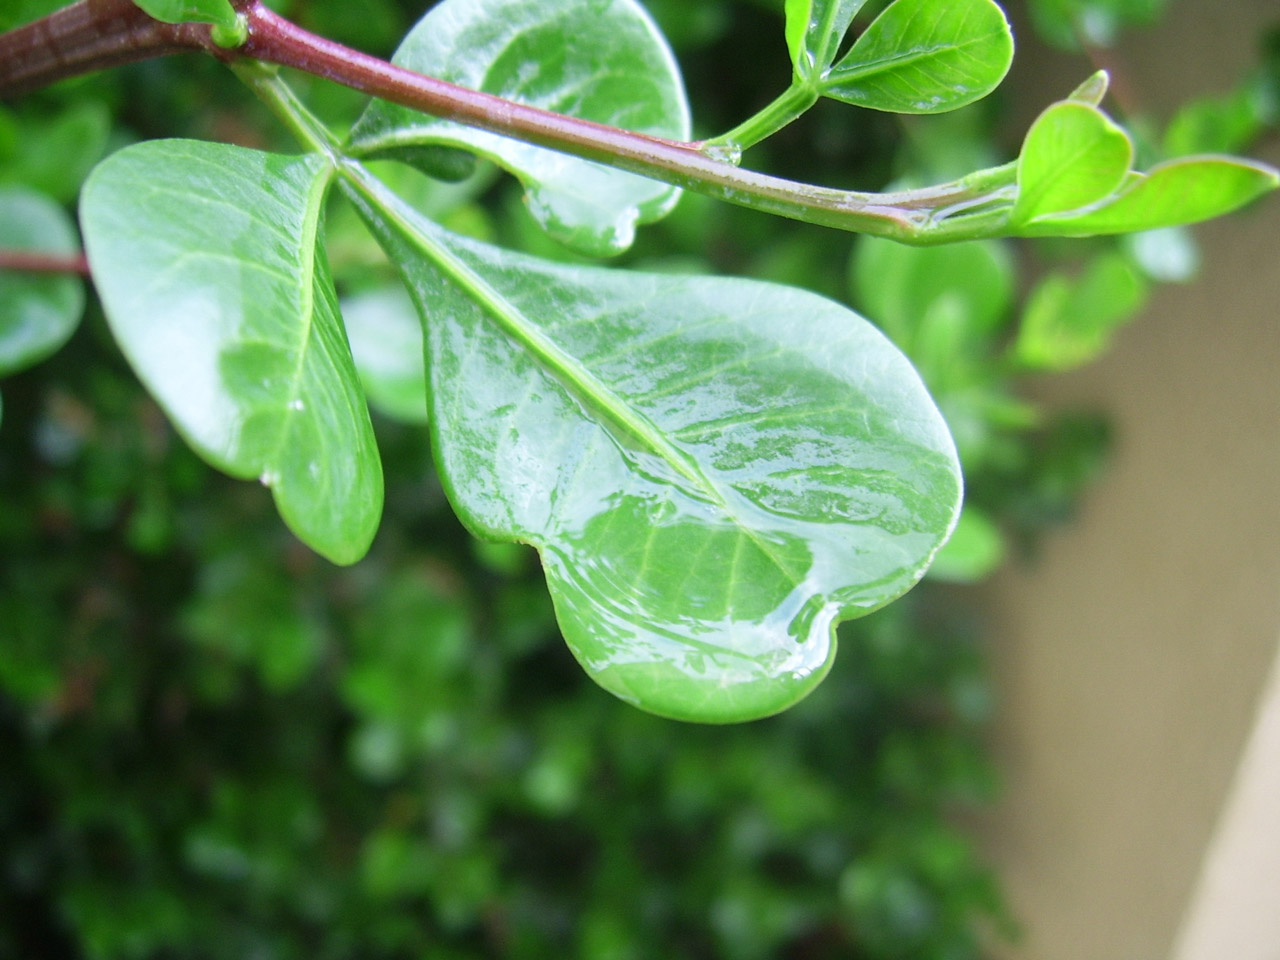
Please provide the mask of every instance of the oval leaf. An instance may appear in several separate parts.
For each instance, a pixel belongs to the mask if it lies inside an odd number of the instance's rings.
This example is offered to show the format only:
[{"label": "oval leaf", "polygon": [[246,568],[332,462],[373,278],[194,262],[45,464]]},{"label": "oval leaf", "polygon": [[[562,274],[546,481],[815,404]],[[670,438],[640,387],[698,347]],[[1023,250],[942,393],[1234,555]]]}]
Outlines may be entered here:
[{"label": "oval leaf", "polygon": [[1013,43],[1010,27],[1001,8],[990,0],[894,0],[859,38],[850,51],[825,77],[821,92],[825,96],[871,109],[910,114],[926,114],[950,111],[984,97],[1000,83],[1012,63]]},{"label": "oval leaf", "polygon": [[271,488],[281,516],[300,538],[335,563],[350,563],[365,553],[378,524],[382,503],[381,468],[367,411],[342,326],[326,260],[318,246],[322,206],[331,171],[321,156],[286,157],[230,146],[188,141],[151,141],[124,149],[101,164],[86,184],[80,211],[88,254],[107,317],[118,342],[138,374],[194,448],[213,465],[239,478],[258,478]]},{"label": "oval leaf", "polygon": [[[36,364],[58,350],[76,329],[84,309],[84,289],[80,278],[65,274],[43,274],[0,269],[0,377]],[[68,256],[79,254],[79,243],[72,223],[61,207],[40,193],[16,187],[0,187],[0,250]]]},{"label": "oval leaf", "polygon": [[1018,161],[1018,196],[1010,219],[1013,224],[1024,224],[1045,216],[1084,207],[1110,195],[1126,181],[1133,158],[1133,146],[1125,132],[1094,106],[1078,101],[1062,101],[1047,108],[1037,119],[1026,136]]},{"label": "oval leaf", "polygon": [[668,717],[713,722],[745,720],[774,713],[799,699],[823,677],[834,652],[834,624],[886,604],[916,582],[955,522],[960,494],[959,467],[947,429],[911,365],[871,324],[831,301],[797,290],[754,281],[635,273],[556,265],[447,234],[371,183],[352,196],[403,273],[425,322],[430,416],[437,465],[459,516],[481,537],[529,542],[539,549],[562,631],[575,655],[598,683],[627,701]]},{"label": "oval leaf", "polygon": [[[448,0],[431,10],[408,35],[393,59],[400,66],[522,103],[662,137],[688,139],[689,113],[678,66],[657,28],[636,0]],[[632,245],[636,224],[655,221],[670,211],[680,194],[677,188],[625,172],[426,115],[385,101],[374,101],[356,125],[350,144],[355,154],[403,157],[407,151],[444,146],[464,149],[489,157],[518,176],[525,185],[530,210],[544,229],[564,243],[591,255],[615,255]]]},{"label": "oval leaf", "polygon": [[1124,188],[1118,195],[1087,210],[1060,217],[1046,217],[1019,228],[1019,233],[1029,236],[1086,236],[1127,232],[1190,224],[1230,213],[1280,185],[1280,173],[1267,165],[1229,157],[1194,157],[1175,160],[1154,166],[1147,174],[1132,174]]}]

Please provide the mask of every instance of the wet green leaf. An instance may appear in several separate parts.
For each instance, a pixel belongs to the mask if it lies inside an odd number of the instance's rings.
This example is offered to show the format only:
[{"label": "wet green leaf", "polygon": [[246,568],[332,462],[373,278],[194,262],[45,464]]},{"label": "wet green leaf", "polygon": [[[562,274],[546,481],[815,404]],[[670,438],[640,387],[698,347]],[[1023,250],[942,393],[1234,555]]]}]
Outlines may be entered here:
[{"label": "wet green leaf", "polygon": [[[84,309],[84,286],[78,277],[62,274],[41,274],[0,269],[0,377],[33,365],[58,350],[76,329]],[[43,195],[23,188],[0,187],[0,250],[65,255],[79,254],[79,242],[70,219],[62,208]]]},{"label": "wet green leaf", "polygon": [[1159,164],[1145,174],[1133,173],[1114,198],[1077,213],[1045,217],[1018,228],[1022,235],[1083,236],[1129,232],[1190,224],[1230,213],[1280,185],[1280,173],[1267,165],[1230,157],[1191,157]]},{"label": "wet green leaf", "polygon": [[1093,105],[1069,99],[1050,106],[1037,119],[1026,136],[1018,161],[1018,196],[1011,218],[1013,224],[1025,224],[1048,215],[1079,209],[1109,196],[1125,183],[1133,158],[1133,146],[1126,133]]},{"label": "wet green leaf", "polygon": [[356,367],[370,404],[384,414],[406,423],[425,423],[427,419],[425,362],[421,327],[411,300],[401,285],[361,293],[342,301],[342,311]]},{"label": "wet green leaf", "polygon": [[961,107],[985,96],[999,84],[1010,67],[1013,53],[1012,33],[1002,9],[991,0],[895,0],[861,35],[850,50],[825,77],[821,90],[824,96],[876,110],[913,114],[939,113]]},{"label": "wet green leaf", "polygon": [[819,80],[838,54],[841,41],[857,13],[867,0],[785,0],[785,36],[796,76],[808,80]]},{"label": "wet green leaf", "polygon": [[234,477],[259,479],[271,488],[281,516],[301,539],[336,563],[352,562],[364,554],[378,524],[382,503],[381,468],[365,404],[340,320],[327,262],[317,246],[322,206],[331,170],[319,156],[283,157],[236,147],[189,141],[151,141],[125,149],[101,164],[87,183],[80,212],[92,269],[112,330],[134,369],[199,454]]},{"label": "wet green leaf", "polygon": [[[688,139],[691,121],[677,65],[656,27],[636,0],[448,0],[431,10],[408,35],[394,57],[395,64],[468,87],[530,105],[662,137]],[[354,129],[350,146],[359,155],[386,155],[413,160],[416,152],[426,150],[425,169],[436,174],[465,174],[467,165],[458,163],[456,151],[441,153],[441,148],[458,148],[491,158],[523,180],[531,212],[544,229],[564,243],[591,255],[615,255],[631,245],[637,224],[661,219],[679,198],[678,189],[642,177],[423,114],[385,101],[374,101]],[[442,159],[454,169],[439,170]]]},{"label": "wet green leaf", "polygon": [[562,631],[575,655],[602,686],[649,711],[684,719],[725,722],[769,715],[796,701],[817,683],[831,664],[835,623],[877,608],[911,587],[955,521],[960,489],[959,466],[943,421],[905,358],[865,320],[832,302],[801,291],[752,281],[623,272],[551,264],[446,234],[369,179],[349,192],[403,274],[423,317],[427,344],[430,418],[437,463],[454,507],[472,530],[485,538],[526,541],[539,549]]},{"label": "wet green leaf", "polygon": [[1131,319],[1146,302],[1147,285],[1125,256],[1109,253],[1095,260],[1080,278],[1072,278],[1063,273],[1054,273],[1041,282],[1029,299],[1014,350],[1015,357],[1024,366],[1037,369],[1064,370],[1092,361],[1105,350],[1116,330]]}]

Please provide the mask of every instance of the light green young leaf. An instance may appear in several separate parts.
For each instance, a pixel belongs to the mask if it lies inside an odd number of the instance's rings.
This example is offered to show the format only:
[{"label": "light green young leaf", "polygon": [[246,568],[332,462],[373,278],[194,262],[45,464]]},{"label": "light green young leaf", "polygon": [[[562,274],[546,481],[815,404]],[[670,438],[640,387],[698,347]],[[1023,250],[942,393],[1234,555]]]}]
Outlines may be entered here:
[{"label": "light green young leaf", "polygon": [[1054,104],[1041,113],[1028,132],[1018,160],[1018,195],[1010,220],[1013,225],[1027,224],[1048,215],[1079,209],[1111,195],[1126,181],[1133,158],[1133,146],[1126,133],[1097,108],[1084,102],[1069,100]]},{"label": "light green young leaf", "polygon": [[318,156],[286,157],[231,146],[189,141],[150,141],[124,149],[101,164],[86,184],[80,211],[92,271],[113,333],[137,373],[194,448],[213,465],[238,478],[257,478],[270,487],[283,519],[300,538],[335,563],[352,563],[365,553],[378,524],[382,503],[381,468],[367,411],[341,323],[328,266],[318,245],[323,201],[330,176],[329,161]]},{"label": "light green young leaf", "polygon": [[[431,10],[409,34],[393,58],[396,64],[464,86],[535,106],[662,137],[688,139],[691,124],[678,66],[656,26],[635,0],[448,0]],[[459,148],[489,157],[518,176],[526,188],[530,210],[542,227],[562,242],[591,255],[615,255],[631,245],[637,224],[658,220],[675,205],[679,189],[655,181],[420,113],[382,100],[373,102],[352,131],[351,148],[357,155],[386,155],[413,160],[414,151],[428,150],[428,172],[433,172],[442,148]],[[461,167],[441,173],[466,173]]]},{"label": "light green young leaf", "polygon": [[[0,377],[33,365],[58,350],[76,329],[84,309],[84,287],[80,279],[71,275],[26,273],[0,269]],[[17,187],[0,187],[0,250],[68,256],[79,254],[79,244],[74,227],[61,207],[40,193]]]},{"label": "light green young leaf", "polygon": [[1122,254],[1114,253],[1097,258],[1080,278],[1074,279],[1063,273],[1054,273],[1041,282],[1029,299],[1014,350],[1015,359],[1027,368],[1060,371],[1080,366],[1093,360],[1104,352],[1115,332],[1136,315],[1146,301],[1147,284]]},{"label": "light green young leaf", "polygon": [[341,308],[356,367],[370,405],[389,417],[407,423],[421,424],[427,422],[427,392],[422,331],[414,306],[402,285],[360,293],[342,301]]},{"label": "light green young leaf", "polygon": [[960,493],[959,465],[943,421],[906,359],[865,320],[832,302],[802,291],[753,281],[621,272],[552,264],[447,234],[370,181],[350,193],[404,276],[425,321],[430,417],[437,466],[459,516],[481,537],[528,542],[539,549],[561,627],[574,654],[601,685],[629,702],[670,717],[713,722],[745,720],[774,713],[801,698],[824,676],[833,655],[835,623],[888,603],[916,582],[955,521]]},{"label": "light green young leaf", "polygon": [[785,35],[796,77],[808,81],[819,81],[838,53],[841,42],[855,16],[865,4],[866,0],[785,0]]},{"label": "light green young leaf", "polygon": [[1110,86],[1110,76],[1107,70],[1098,70],[1083,82],[1068,96],[1068,100],[1084,103],[1096,107],[1100,106],[1105,98]]},{"label": "light green young leaf", "polygon": [[1267,165],[1237,158],[1208,156],[1177,159],[1157,165],[1145,174],[1132,173],[1124,186],[1115,196],[1082,211],[1040,218],[1019,228],[1019,233],[1028,236],[1085,236],[1129,232],[1190,224],[1230,213],[1280,185],[1280,173]]},{"label": "light green young leaf", "polygon": [[928,114],[950,111],[984,97],[1000,83],[1012,63],[1013,43],[1010,27],[1001,8],[991,0],[895,0],[870,26],[823,80],[822,95],[871,109],[911,114]]}]

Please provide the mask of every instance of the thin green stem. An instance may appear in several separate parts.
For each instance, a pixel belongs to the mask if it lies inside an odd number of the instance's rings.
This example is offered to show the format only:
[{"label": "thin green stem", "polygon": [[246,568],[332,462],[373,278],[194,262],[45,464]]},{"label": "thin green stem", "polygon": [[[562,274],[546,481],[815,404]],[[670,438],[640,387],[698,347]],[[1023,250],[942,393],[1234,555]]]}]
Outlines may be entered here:
[{"label": "thin green stem", "polygon": [[[916,191],[881,194],[830,189],[747,171],[704,151],[705,144],[668,140],[543,110],[418,74],[317,36],[274,14],[258,0],[232,0],[247,25],[248,39],[234,50],[223,49],[212,41],[207,24],[166,25],[150,19],[127,0],[82,0],[47,19],[0,36],[0,96],[7,96],[92,69],[190,49],[202,50],[228,62],[256,61],[293,67],[375,96],[428,113],[679,186],[755,210],[802,221],[925,245],[973,235],[970,225],[986,237],[1003,231],[997,210],[1008,209],[1003,192],[1014,180],[1001,168],[981,183],[964,180]],[[306,115],[285,91],[252,76],[249,83],[295,123]],[[757,123],[760,132],[781,121],[802,102],[785,97]],[[331,154],[337,147],[318,124],[309,128],[318,149]],[[986,211],[980,221],[973,221],[963,212],[980,207]]]},{"label": "thin green stem", "polygon": [[704,142],[703,152],[725,151],[732,157],[771,136],[807,112],[818,100],[818,94],[806,86],[794,82],[785,92],[756,114],[723,135]]},{"label": "thin green stem", "polygon": [[247,85],[290,131],[306,150],[327,155],[337,163],[340,145],[329,129],[300,101],[290,86],[280,78],[278,69],[258,61],[236,61],[230,66],[238,78]]}]

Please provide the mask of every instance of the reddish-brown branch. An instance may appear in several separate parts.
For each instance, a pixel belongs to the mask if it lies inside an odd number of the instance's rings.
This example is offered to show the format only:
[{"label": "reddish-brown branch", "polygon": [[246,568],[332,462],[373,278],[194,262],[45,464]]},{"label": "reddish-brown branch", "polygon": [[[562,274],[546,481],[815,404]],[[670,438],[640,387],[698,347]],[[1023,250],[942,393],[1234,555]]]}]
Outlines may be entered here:
[{"label": "reddish-brown branch", "polygon": [[128,0],[81,0],[44,18],[0,35],[0,96],[11,97],[43,87],[59,80],[97,70],[193,49],[219,52],[209,38],[209,27],[198,24],[171,25],[154,20]]},{"label": "reddish-brown branch", "polygon": [[72,273],[89,276],[89,266],[86,258],[83,254],[69,255],[62,255],[0,249],[0,270],[40,273]]}]

